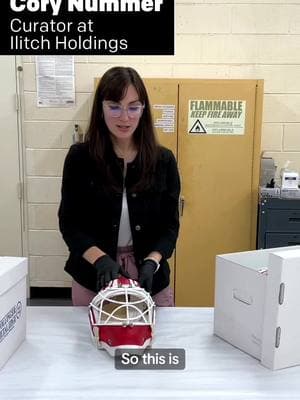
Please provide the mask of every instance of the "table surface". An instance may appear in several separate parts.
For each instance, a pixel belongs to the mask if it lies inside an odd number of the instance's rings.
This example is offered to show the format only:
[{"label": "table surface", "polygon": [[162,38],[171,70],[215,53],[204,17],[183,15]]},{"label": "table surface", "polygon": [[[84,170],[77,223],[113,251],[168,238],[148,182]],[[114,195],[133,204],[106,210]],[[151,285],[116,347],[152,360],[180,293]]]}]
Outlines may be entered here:
[{"label": "table surface", "polygon": [[105,351],[95,349],[91,339],[88,324],[87,309],[83,307],[27,307],[27,336],[26,340],[0,371],[0,400],[63,400],[67,399],[78,400],[108,399],[112,400],[127,399],[226,399],[230,400],[239,399],[300,399],[300,366],[274,371],[265,368],[255,359],[213,335],[213,308],[161,308],[157,310],[157,318],[153,348],[184,348],[186,352],[186,368],[182,370],[115,370],[114,361]]}]

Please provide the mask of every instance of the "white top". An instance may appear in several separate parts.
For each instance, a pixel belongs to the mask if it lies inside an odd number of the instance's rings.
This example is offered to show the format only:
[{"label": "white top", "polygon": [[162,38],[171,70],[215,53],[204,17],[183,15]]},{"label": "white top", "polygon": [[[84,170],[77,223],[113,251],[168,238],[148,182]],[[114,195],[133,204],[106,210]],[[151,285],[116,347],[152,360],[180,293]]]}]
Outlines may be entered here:
[{"label": "white top", "polygon": [[132,235],[131,231],[129,215],[128,208],[127,196],[126,192],[126,188],[124,188],[123,192],[122,205],[122,209],[119,228],[118,243],[118,247],[121,247],[128,246],[132,245]]},{"label": "white top", "polygon": [[108,400],[141,399],[228,400],[278,400],[300,399],[300,367],[295,367],[272,371],[262,366],[258,360],[237,349],[221,339],[213,335],[213,309],[203,308],[158,308],[153,348],[184,348],[186,352],[186,370],[142,370],[138,371],[126,370],[115,370],[114,361],[105,351],[96,349],[92,342],[88,326],[88,312],[86,307],[28,307],[27,339],[10,359],[0,372],[1,399],[10,400],[22,399],[27,400]]},{"label": "white top", "polygon": [[125,181],[127,170],[127,164],[124,160],[123,181],[123,187],[122,208],[120,220],[118,239],[118,243],[117,246],[119,247],[130,246],[132,245],[132,236],[130,224],[129,214],[128,209],[127,194],[126,190]]}]

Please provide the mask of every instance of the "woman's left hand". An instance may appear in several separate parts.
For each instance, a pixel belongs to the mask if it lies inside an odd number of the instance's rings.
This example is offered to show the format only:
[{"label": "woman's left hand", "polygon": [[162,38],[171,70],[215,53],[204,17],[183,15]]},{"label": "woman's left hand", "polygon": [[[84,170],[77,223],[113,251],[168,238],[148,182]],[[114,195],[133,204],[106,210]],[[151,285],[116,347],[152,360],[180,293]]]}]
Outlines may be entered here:
[{"label": "woman's left hand", "polygon": [[139,279],[138,279],[140,286],[150,293],[151,293],[152,288],[153,276],[157,268],[157,264],[152,260],[148,259],[144,261],[139,270]]}]

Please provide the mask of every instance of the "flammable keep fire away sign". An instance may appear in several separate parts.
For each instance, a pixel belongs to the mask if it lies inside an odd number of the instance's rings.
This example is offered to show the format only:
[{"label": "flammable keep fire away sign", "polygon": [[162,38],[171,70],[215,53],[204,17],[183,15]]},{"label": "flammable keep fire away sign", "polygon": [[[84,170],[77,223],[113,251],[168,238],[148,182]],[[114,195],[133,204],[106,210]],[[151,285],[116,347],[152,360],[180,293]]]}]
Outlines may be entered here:
[{"label": "flammable keep fire away sign", "polygon": [[245,134],[246,101],[240,100],[189,100],[188,117],[188,134],[205,134],[228,135],[241,135]]}]

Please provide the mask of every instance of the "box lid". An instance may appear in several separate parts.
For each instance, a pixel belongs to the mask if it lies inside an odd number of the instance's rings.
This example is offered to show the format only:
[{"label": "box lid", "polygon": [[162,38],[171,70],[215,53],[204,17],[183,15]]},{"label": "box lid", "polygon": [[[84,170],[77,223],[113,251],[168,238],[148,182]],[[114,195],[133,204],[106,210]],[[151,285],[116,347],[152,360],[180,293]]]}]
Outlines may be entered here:
[{"label": "box lid", "polygon": [[266,291],[262,343],[262,355],[261,360],[262,364],[272,369],[278,369],[300,364],[300,326],[299,322],[300,302],[299,286],[300,276],[300,249],[295,250],[288,250],[275,252],[270,254],[268,275]]},{"label": "box lid", "polygon": [[0,257],[0,296],[3,294],[27,275],[28,269],[27,262],[27,258],[19,257]]}]

